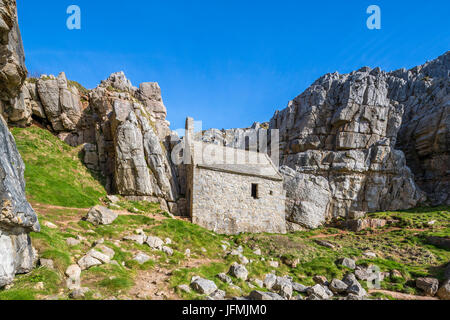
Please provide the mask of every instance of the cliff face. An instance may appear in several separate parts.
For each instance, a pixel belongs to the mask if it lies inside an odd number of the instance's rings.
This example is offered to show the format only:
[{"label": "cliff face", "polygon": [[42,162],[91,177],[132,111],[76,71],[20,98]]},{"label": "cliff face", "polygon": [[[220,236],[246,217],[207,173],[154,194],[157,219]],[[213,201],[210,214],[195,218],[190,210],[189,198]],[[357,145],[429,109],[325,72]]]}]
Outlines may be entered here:
[{"label": "cliff face", "polygon": [[246,137],[259,137],[267,131],[269,141],[271,130],[279,130],[281,169],[284,175],[287,194],[287,207],[286,218],[293,229],[298,225],[314,228],[333,218],[356,218],[373,211],[407,209],[418,205],[427,199],[433,205],[450,204],[449,165],[450,120],[449,115],[449,67],[450,53],[448,52],[439,58],[410,70],[399,70],[392,72],[384,72],[379,69],[362,68],[350,74],[327,74],[319,79],[303,93],[290,102],[287,108],[274,114],[268,130],[255,123],[252,128],[223,130],[212,129],[204,131],[197,139],[207,142],[242,148],[247,147]]},{"label": "cliff face", "polygon": [[319,79],[302,94],[289,103],[286,109],[276,112],[270,123],[270,129],[278,129],[280,133],[281,164],[284,174],[288,200],[287,221],[309,227],[317,227],[330,218],[343,217],[351,218],[359,216],[368,211],[405,209],[414,207],[426,199],[423,189],[434,204],[448,204],[449,180],[449,52],[435,60],[409,71],[401,70],[388,73],[378,69],[363,68],[350,74],[328,74]]},{"label": "cliff face", "polygon": [[26,125],[34,119],[45,126],[62,140],[73,146],[84,145],[83,159],[86,166],[102,175],[106,182],[106,188],[111,193],[116,193],[137,200],[142,199],[159,202],[164,209],[177,213],[177,204],[179,187],[176,168],[171,165],[170,156],[171,132],[166,118],[167,112],[162,100],[160,86],[156,83],[142,83],[138,88],[133,86],[122,71],[111,75],[92,90],[87,90],[80,85],[67,79],[65,74],[61,73],[56,77],[52,75],[43,75],[38,79],[28,79],[22,89],[26,110],[19,122]]},{"label": "cliff face", "polygon": [[20,34],[17,23],[16,1],[0,1],[0,97],[1,101],[0,116],[0,288],[12,282],[15,274],[29,272],[33,266],[35,256],[28,233],[32,231],[39,231],[40,227],[35,212],[27,201],[25,194],[24,169],[24,164],[18,151],[14,140],[3,117],[13,122],[24,117],[24,99],[20,94],[22,85],[26,75],[26,70],[24,64],[24,56]]}]

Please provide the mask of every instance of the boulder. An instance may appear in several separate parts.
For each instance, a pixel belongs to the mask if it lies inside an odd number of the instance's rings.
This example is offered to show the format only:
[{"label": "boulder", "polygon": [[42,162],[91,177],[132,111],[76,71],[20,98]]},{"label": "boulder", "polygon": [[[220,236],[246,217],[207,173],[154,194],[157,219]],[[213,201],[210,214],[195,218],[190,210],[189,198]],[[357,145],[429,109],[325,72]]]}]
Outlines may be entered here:
[{"label": "boulder", "polygon": [[301,284],[296,282],[292,282],[292,286],[294,291],[301,293],[306,293],[308,288],[308,287],[305,286]]},{"label": "boulder", "polygon": [[[34,266],[35,253],[32,247],[29,233],[33,231],[38,233],[40,226],[36,214],[27,200],[25,192],[25,186],[24,173],[25,167],[14,140],[2,116],[0,114],[0,230],[0,289],[13,281],[15,274],[30,272]],[[8,12],[15,14],[15,1],[7,4],[8,8]],[[4,90],[8,90],[3,83],[4,79],[0,79],[0,85]],[[12,24],[16,23],[13,16]],[[3,36],[4,29],[0,30]],[[6,93],[2,91],[3,96]]]},{"label": "boulder", "polygon": [[204,294],[208,295],[214,292],[218,289],[216,285],[213,281],[202,278],[197,278],[191,283],[191,287],[196,291],[202,294]]},{"label": "boulder", "polygon": [[97,265],[101,265],[103,263],[90,255],[84,255],[78,262],[79,267],[80,265],[81,270],[85,270]]},{"label": "boulder", "polygon": [[437,296],[442,300],[450,300],[450,279],[448,279],[444,281],[444,282],[441,286],[437,292]]},{"label": "boulder", "polygon": [[255,290],[250,293],[249,298],[252,300],[262,301],[267,300],[285,300],[283,297],[278,294],[272,292],[268,292],[258,291]]},{"label": "boulder", "polygon": [[264,285],[267,289],[271,290],[275,284],[277,280],[277,276],[275,274],[271,273],[266,275],[264,281]]},{"label": "boulder", "polygon": [[138,262],[139,264],[143,264],[151,259],[150,256],[147,255],[143,253],[139,252],[140,253],[136,254],[134,258],[132,259]]},{"label": "boulder", "polygon": [[90,209],[87,215],[86,220],[91,223],[95,225],[107,225],[111,224],[117,219],[118,215],[117,213],[105,207],[97,205]]},{"label": "boulder", "polygon": [[220,273],[217,275],[219,279],[223,282],[228,284],[232,284],[232,280],[229,276],[224,273]]},{"label": "boulder", "polygon": [[339,293],[346,292],[348,285],[344,282],[338,279],[333,279],[330,284],[329,287],[331,291],[335,293]]},{"label": "boulder", "polygon": [[356,264],[354,260],[349,258],[342,258],[337,261],[338,265],[341,265],[351,269],[355,269],[356,268]]},{"label": "boulder", "polygon": [[326,300],[330,298],[331,296],[328,291],[325,287],[319,284],[316,284],[316,285],[307,289],[307,293],[308,295],[312,295],[321,299],[322,300]]},{"label": "boulder", "polygon": [[150,248],[158,250],[162,250],[164,243],[160,238],[152,236],[148,236],[145,242],[145,243],[149,245]]},{"label": "boulder", "polygon": [[239,279],[246,280],[247,280],[248,274],[248,272],[245,266],[235,263],[233,264],[232,264],[229,270],[229,274]]},{"label": "boulder", "polygon": [[438,279],[432,278],[419,278],[417,279],[416,280],[416,287],[424,291],[425,294],[429,296],[435,296],[439,288],[439,283]]}]

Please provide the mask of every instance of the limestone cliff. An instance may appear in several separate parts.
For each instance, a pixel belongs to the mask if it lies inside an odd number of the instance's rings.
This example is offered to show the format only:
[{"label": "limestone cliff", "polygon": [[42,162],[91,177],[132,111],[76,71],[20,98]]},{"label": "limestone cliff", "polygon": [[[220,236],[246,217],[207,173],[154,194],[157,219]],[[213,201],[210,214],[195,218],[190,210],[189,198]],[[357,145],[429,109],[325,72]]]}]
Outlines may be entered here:
[{"label": "limestone cliff", "polygon": [[21,88],[27,72],[24,65],[24,56],[20,34],[17,22],[16,1],[0,1],[0,33],[1,37],[0,52],[0,90],[1,94],[0,111],[0,288],[12,282],[15,274],[28,272],[32,269],[35,256],[28,233],[32,231],[39,231],[40,227],[35,213],[25,197],[24,164],[16,146],[15,141],[9,130],[4,118],[12,122],[21,121],[27,114],[23,98],[20,94]]},{"label": "limestone cliff", "polygon": [[22,89],[26,111],[20,121],[21,125],[31,123],[34,119],[45,126],[62,140],[73,146],[84,145],[83,160],[87,167],[101,174],[105,178],[107,191],[135,199],[143,199],[160,202],[163,208],[177,213],[178,187],[177,173],[171,164],[169,151],[171,132],[166,118],[167,112],[162,100],[160,86],[156,83],[142,83],[138,88],[133,86],[122,72],[112,74],[91,91],[68,79],[63,72],[56,77],[52,75],[43,75],[38,79],[28,79]]}]

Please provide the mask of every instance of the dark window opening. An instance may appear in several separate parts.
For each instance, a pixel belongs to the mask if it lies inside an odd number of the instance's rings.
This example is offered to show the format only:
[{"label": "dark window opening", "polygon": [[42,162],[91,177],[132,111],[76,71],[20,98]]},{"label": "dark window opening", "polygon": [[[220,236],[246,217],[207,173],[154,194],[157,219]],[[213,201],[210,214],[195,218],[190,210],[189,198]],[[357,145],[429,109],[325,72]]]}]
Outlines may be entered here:
[{"label": "dark window opening", "polygon": [[252,196],[254,199],[258,199],[258,184],[252,184],[252,186],[251,190]]},{"label": "dark window opening", "polygon": [[272,189],[269,193],[272,197],[273,193],[273,192]]}]

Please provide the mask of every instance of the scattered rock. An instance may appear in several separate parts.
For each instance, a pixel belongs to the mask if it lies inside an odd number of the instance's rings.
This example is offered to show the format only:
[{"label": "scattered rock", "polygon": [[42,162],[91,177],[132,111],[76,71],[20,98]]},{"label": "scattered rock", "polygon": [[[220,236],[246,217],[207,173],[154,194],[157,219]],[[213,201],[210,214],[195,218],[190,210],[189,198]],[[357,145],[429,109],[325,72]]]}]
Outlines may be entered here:
[{"label": "scattered rock", "polygon": [[115,251],[112,249],[102,244],[98,245],[96,245],[95,248],[99,250],[104,254],[107,256],[111,259],[115,256]]},{"label": "scattered rock", "polygon": [[395,278],[403,278],[403,276],[401,272],[397,270],[392,270],[390,273],[390,277]]},{"label": "scattered rock", "polygon": [[278,268],[279,266],[279,262],[271,260],[270,262],[269,260],[269,266],[274,268]]},{"label": "scattered rock", "polygon": [[355,261],[349,258],[341,258],[343,259],[339,259],[337,263],[340,265],[347,267],[351,269],[355,269],[356,268],[356,264]]},{"label": "scattered rock", "polygon": [[271,288],[274,290],[278,292],[282,297],[286,299],[290,299],[292,297],[293,289],[291,280],[287,278],[281,277],[277,277],[277,279],[275,285]]},{"label": "scattered rock", "polygon": [[91,290],[88,288],[75,288],[70,294],[70,298],[75,299],[81,299],[85,297],[85,294],[89,292]]},{"label": "scattered rock", "polygon": [[38,282],[34,287],[34,289],[40,291],[40,290],[44,290],[44,283],[42,282]]},{"label": "scattered rock", "polygon": [[220,280],[225,283],[232,284],[232,280],[229,276],[224,273],[220,273],[217,275]]},{"label": "scattered rock", "polygon": [[160,239],[160,238],[152,236],[148,236],[146,240],[146,243],[153,249],[162,250],[162,248],[164,244],[163,240]]},{"label": "scattered rock", "polygon": [[308,288],[308,287],[305,286],[301,284],[296,282],[292,282],[292,286],[294,291],[301,293],[306,293]]},{"label": "scattered rock", "polygon": [[213,281],[202,278],[197,278],[191,283],[191,287],[196,291],[202,294],[204,294],[208,295],[214,292],[218,289],[216,285]]},{"label": "scattered rock", "polygon": [[138,262],[139,264],[143,264],[150,260],[151,258],[151,257],[141,252],[140,252],[132,259]]},{"label": "scattered rock", "polygon": [[170,256],[174,255],[173,254],[173,251],[170,247],[164,246],[163,245],[162,250],[163,252]]},{"label": "scattered rock", "polygon": [[277,280],[277,278],[275,274],[269,273],[271,274],[267,274],[264,280],[264,285],[267,289],[271,290],[275,284]]},{"label": "scattered rock", "polygon": [[368,251],[369,252],[364,252],[363,255],[369,258],[375,258],[377,257],[376,253]]},{"label": "scattered rock", "polygon": [[450,300],[450,279],[447,279],[441,286],[437,293],[437,296],[442,300]]},{"label": "scattered rock", "polygon": [[120,200],[118,196],[112,195],[107,195],[107,199],[113,204],[115,204],[119,202],[120,202]]},{"label": "scattered rock", "polygon": [[346,292],[348,285],[344,282],[338,279],[333,279],[330,284],[329,286],[330,290],[334,293],[339,293]]},{"label": "scattered rock", "polygon": [[110,262],[111,258],[107,255],[101,252],[94,249],[92,249],[86,254],[98,260],[102,263],[107,264]]},{"label": "scattered rock", "polygon": [[253,284],[254,282],[257,287],[262,288],[264,287],[264,282],[262,280],[258,279],[253,279]]},{"label": "scattered rock", "polygon": [[142,234],[137,234],[133,235],[125,236],[123,239],[127,241],[133,241],[137,243],[142,245],[146,240],[146,236]]},{"label": "scattered rock", "polygon": [[262,254],[261,249],[258,248],[256,249],[252,252],[256,255],[261,255]]},{"label": "scattered rock", "polygon": [[250,262],[245,256],[241,255],[240,254],[239,259],[241,264],[246,265]]},{"label": "scattered rock", "polygon": [[190,287],[188,285],[184,284],[180,285],[178,285],[177,288],[181,291],[188,293],[192,292],[191,291]]},{"label": "scattered rock", "polygon": [[327,292],[327,291],[322,285],[318,284],[316,284],[316,285],[307,289],[307,294],[309,295],[313,295],[317,297],[322,300],[325,300],[330,298],[330,296]]},{"label": "scattered rock", "polygon": [[48,221],[44,221],[42,224],[47,227],[51,229],[58,229],[58,226]]},{"label": "scattered rock", "polygon": [[100,265],[102,264],[102,262],[95,258],[89,255],[85,255],[85,256],[81,258],[78,262],[79,267],[80,265],[81,270],[85,270],[88,269],[93,266]]},{"label": "scattered rock", "polygon": [[433,278],[418,278],[416,281],[416,287],[424,291],[425,294],[429,296],[435,296],[439,288],[439,282],[437,279]]},{"label": "scattered rock", "polygon": [[257,291],[256,290],[251,292],[249,298],[252,300],[262,301],[267,300],[285,300],[283,297],[275,293],[271,292],[267,292]]},{"label": "scattered rock", "polygon": [[324,276],[317,275],[313,277],[313,281],[317,284],[319,284],[327,286],[328,285],[328,281],[326,277]]},{"label": "scattered rock", "polygon": [[367,270],[369,269],[362,268],[358,266],[355,271],[355,273],[354,273],[357,279],[360,280],[364,281],[368,280],[371,275],[371,273]]},{"label": "scattered rock", "polygon": [[81,241],[77,239],[73,238],[69,238],[67,239],[66,240],[66,244],[71,247],[75,246],[81,243]]},{"label": "scattered rock", "polygon": [[236,278],[244,280],[244,281],[247,280],[248,274],[248,272],[245,266],[235,263],[233,263],[230,268],[229,273],[230,274],[233,276],[237,277]]},{"label": "scattered rock", "polygon": [[86,220],[91,223],[95,225],[108,225],[114,222],[115,219],[117,219],[118,215],[117,213],[105,207],[97,205],[90,209],[90,210],[87,215]]},{"label": "scattered rock", "polygon": [[40,258],[39,261],[40,266],[49,268],[50,269],[54,269],[54,264],[53,260],[49,259],[46,259]]},{"label": "scattered rock", "polygon": [[190,249],[186,249],[185,252],[184,256],[185,255],[188,259],[191,255],[191,250]]},{"label": "scattered rock", "polygon": [[336,248],[334,247],[336,246],[331,243],[326,241],[320,240],[315,240],[315,242],[319,245],[332,249]]},{"label": "scattered rock", "polygon": [[213,300],[224,300],[226,295],[225,291],[219,289],[213,292],[213,293],[209,295],[209,298]]}]

